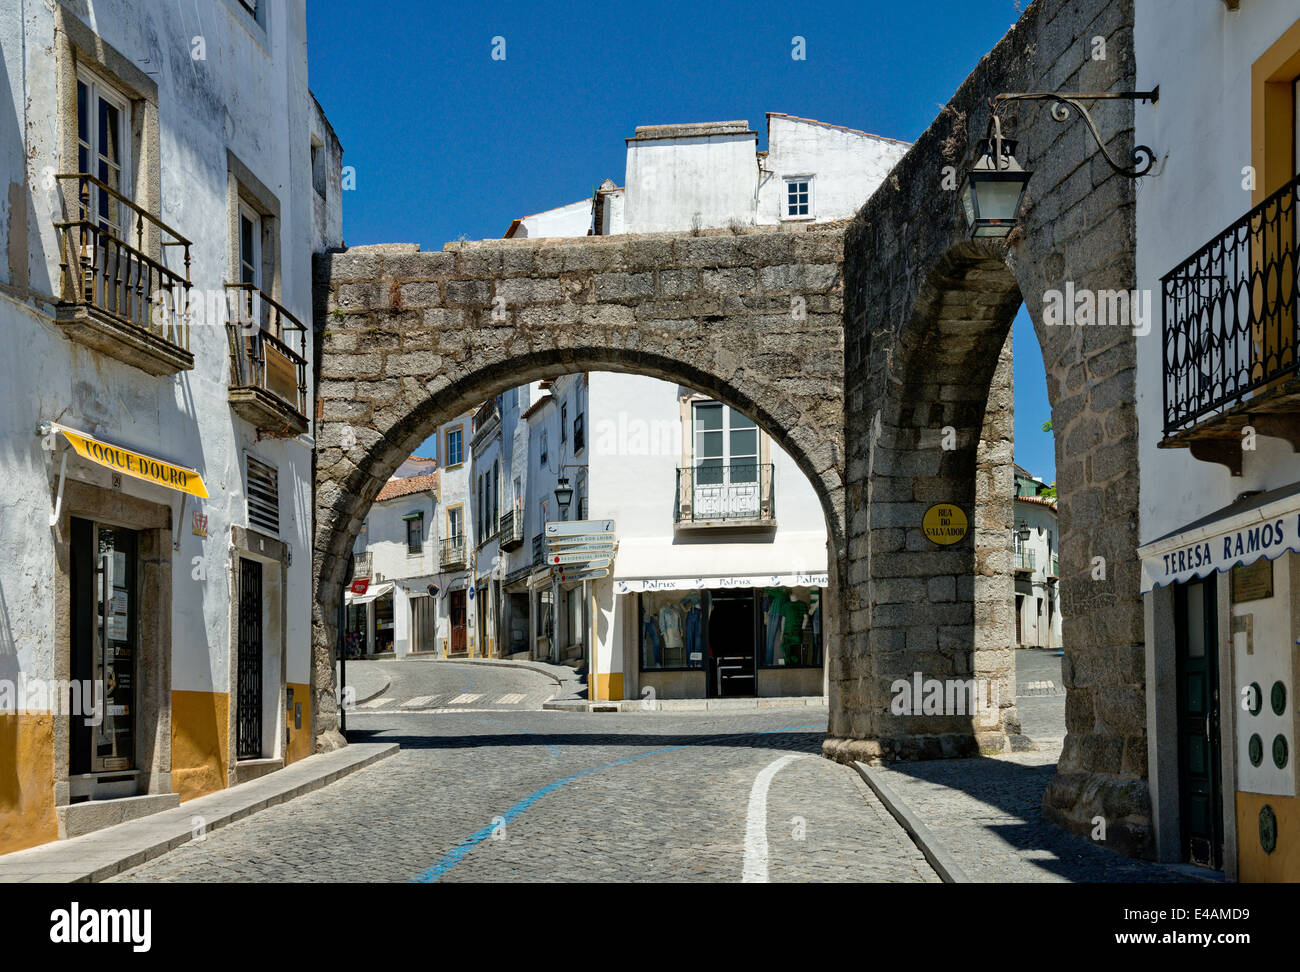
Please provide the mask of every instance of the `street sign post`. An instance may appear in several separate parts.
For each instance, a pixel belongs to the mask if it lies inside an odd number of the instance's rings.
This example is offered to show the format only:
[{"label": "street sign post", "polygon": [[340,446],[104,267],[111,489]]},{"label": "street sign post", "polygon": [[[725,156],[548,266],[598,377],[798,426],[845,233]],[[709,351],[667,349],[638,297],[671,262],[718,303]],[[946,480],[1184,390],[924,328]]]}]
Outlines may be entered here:
[{"label": "street sign post", "polygon": [[548,555],[547,562],[553,565],[584,564],[594,567],[607,567],[611,562],[612,558],[608,555],[573,554],[563,553]]},{"label": "street sign post", "polygon": [[545,535],[548,539],[554,537],[572,537],[593,534],[613,534],[615,530],[615,520],[578,520],[576,521],[554,521],[545,523]]},{"label": "street sign post", "polygon": [[561,572],[561,581],[567,583],[571,581],[600,579],[609,576],[610,571],[608,566],[596,569],[588,569],[584,566],[580,565],[574,572]]}]

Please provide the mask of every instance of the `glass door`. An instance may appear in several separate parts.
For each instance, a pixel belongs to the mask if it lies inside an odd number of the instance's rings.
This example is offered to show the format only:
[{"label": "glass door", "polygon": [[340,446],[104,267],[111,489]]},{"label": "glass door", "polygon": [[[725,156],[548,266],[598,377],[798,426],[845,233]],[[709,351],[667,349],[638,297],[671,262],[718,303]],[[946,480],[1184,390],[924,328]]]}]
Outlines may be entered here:
[{"label": "glass door", "polygon": [[693,405],[694,456],[692,509],[695,520],[759,517],[761,500],[759,485],[759,446],[758,429],[754,422],[718,402],[698,402]]},{"label": "glass door", "polygon": [[137,532],[77,518],[72,522],[72,676],[102,700],[101,718],[74,717],[71,721],[70,741],[72,773],[102,773],[135,769],[135,681],[138,645]]}]

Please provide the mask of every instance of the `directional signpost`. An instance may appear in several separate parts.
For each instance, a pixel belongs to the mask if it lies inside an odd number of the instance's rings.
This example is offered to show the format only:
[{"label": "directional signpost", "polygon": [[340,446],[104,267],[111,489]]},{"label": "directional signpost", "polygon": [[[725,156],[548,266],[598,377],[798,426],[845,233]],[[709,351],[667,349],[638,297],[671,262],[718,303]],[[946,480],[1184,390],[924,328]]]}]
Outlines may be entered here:
[{"label": "directional signpost", "polygon": [[550,565],[559,567],[564,581],[596,579],[608,576],[614,553],[616,540],[615,521],[611,520],[548,521],[545,526],[547,550],[545,560]]}]

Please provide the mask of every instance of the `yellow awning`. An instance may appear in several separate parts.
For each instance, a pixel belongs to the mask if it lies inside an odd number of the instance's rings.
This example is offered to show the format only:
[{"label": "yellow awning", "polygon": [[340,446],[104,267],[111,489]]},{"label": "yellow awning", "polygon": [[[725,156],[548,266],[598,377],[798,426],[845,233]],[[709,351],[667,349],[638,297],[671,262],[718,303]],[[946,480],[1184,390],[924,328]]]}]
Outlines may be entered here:
[{"label": "yellow awning", "polygon": [[53,429],[61,432],[79,456],[100,465],[141,480],[203,498],[209,496],[200,474],[196,471],[125,448],[100,441],[84,433],[52,422]]}]

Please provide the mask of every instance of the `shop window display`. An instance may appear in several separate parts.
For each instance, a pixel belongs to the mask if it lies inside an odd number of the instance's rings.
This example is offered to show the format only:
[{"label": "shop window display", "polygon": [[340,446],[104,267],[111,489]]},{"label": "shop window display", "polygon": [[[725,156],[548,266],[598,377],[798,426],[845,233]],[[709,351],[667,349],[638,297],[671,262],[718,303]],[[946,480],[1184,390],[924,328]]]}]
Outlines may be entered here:
[{"label": "shop window display", "polygon": [[820,667],[822,663],[822,619],[820,590],[812,588],[764,588],[761,593],[762,642],[760,648],[759,665],[763,667]]},{"label": "shop window display", "polygon": [[640,633],[642,669],[703,669],[705,665],[706,643],[705,634],[708,605],[707,591],[677,591],[648,592],[641,595],[641,614]]}]

